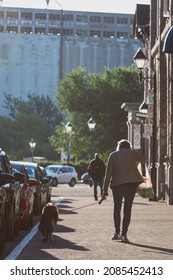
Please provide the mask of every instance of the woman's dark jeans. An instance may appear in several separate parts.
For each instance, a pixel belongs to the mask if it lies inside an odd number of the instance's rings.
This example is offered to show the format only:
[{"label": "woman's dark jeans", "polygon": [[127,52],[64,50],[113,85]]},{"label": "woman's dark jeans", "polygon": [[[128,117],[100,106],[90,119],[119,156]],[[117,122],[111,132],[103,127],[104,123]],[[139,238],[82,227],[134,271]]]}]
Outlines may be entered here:
[{"label": "woman's dark jeans", "polygon": [[131,218],[131,212],[132,206],[136,191],[137,184],[135,183],[130,183],[126,184],[113,187],[112,190],[114,202],[114,218],[115,232],[119,234],[120,233],[121,219],[121,210],[123,198],[124,198],[123,220],[122,225],[122,235],[126,235],[127,233]]}]

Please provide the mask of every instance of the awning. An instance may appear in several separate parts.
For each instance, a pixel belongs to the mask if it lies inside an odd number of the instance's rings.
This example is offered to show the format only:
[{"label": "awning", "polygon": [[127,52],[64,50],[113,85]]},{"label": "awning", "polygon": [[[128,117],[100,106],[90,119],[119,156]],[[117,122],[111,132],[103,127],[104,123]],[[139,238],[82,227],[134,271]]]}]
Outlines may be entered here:
[{"label": "awning", "polygon": [[173,54],[173,26],[172,26],[167,33],[165,37],[162,51],[164,53],[168,53]]}]

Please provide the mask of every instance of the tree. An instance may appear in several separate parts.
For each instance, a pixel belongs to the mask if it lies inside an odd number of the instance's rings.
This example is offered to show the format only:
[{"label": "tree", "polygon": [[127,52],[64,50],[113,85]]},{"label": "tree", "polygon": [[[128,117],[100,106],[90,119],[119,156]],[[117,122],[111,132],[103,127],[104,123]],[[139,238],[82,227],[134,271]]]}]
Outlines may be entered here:
[{"label": "tree", "polygon": [[57,107],[49,97],[41,97],[33,95],[28,94],[28,100],[25,101],[20,98],[16,98],[10,95],[5,95],[6,100],[5,103],[6,108],[10,110],[10,118],[4,117],[0,117],[0,122],[1,138],[0,142],[2,148],[8,152],[14,159],[21,159],[25,157],[31,156],[31,153],[29,145],[31,138],[34,138],[37,144],[35,150],[35,155],[44,156],[48,159],[58,159],[58,154],[54,152],[54,150],[49,141],[49,137],[55,132],[55,125],[60,124],[62,118],[59,110]]},{"label": "tree", "polygon": [[54,127],[55,126],[59,123],[61,122],[62,118],[61,112],[60,112],[56,103],[48,96],[40,96],[32,94],[29,93],[27,96],[27,100],[23,100],[21,97],[17,98],[11,95],[4,93],[5,101],[4,100],[5,105],[4,107],[9,110],[9,116],[15,121],[19,113],[22,113],[38,115],[42,117],[47,120],[50,125]]},{"label": "tree", "polygon": [[[87,122],[91,116],[96,120],[96,126],[94,132],[94,150],[106,155],[113,149],[114,149],[119,139],[127,137],[127,131],[126,122],[127,116],[125,112],[121,109],[121,105],[125,102],[142,102],[143,85],[139,84],[137,75],[134,69],[129,67],[130,68],[117,68],[110,70],[106,68],[103,74],[87,74],[85,68],[78,68],[66,76],[60,83],[57,93],[57,101],[61,110],[68,115],[69,119],[73,126],[72,152],[78,156],[81,155],[88,156],[89,150],[89,134]],[[58,142],[59,148],[61,144]],[[60,133],[58,137],[60,138]]]}]

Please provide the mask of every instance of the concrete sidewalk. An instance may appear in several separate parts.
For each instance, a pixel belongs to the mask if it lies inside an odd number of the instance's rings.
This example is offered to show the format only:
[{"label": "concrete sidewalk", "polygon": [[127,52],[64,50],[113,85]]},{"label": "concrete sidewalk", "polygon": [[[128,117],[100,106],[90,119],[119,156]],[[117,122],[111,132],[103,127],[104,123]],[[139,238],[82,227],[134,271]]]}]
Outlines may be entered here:
[{"label": "concrete sidewalk", "polygon": [[48,244],[41,241],[40,233],[37,234],[21,254],[18,259],[34,259],[40,259],[53,260],[57,259],[62,260],[132,260],[136,259],[166,260],[173,260],[173,206],[169,206],[162,202],[151,202],[138,196],[135,197],[132,213],[132,218],[128,233],[129,245],[120,241],[112,241],[111,238],[114,232],[113,217],[113,203],[111,195],[101,205],[95,204],[83,208],[75,209],[94,202],[92,193],[92,190],[82,190],[82,194],[86,191],[87,195],[75,196],[77,186],[72,195],[66,196],[59,206],[60,214],[60,220],[55,230],[52,242]]}]

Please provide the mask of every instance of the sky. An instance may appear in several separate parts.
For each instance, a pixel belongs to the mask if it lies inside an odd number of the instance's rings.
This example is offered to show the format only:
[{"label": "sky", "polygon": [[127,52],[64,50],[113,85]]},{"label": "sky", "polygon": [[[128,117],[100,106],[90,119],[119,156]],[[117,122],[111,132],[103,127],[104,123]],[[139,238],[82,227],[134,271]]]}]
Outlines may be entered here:
[{"label": "sky", "polygon": [[46,0],[0,0],[0,3],[3,3],[2,6],[21,7],[39,8],[48,9],[61,9],[66,10],[87,11],[99,12],[118,13],[123,13],[134,14],[136,9],[136,4],[150,4],[150,0],[50,0],[49,5],[47,5]]}]

